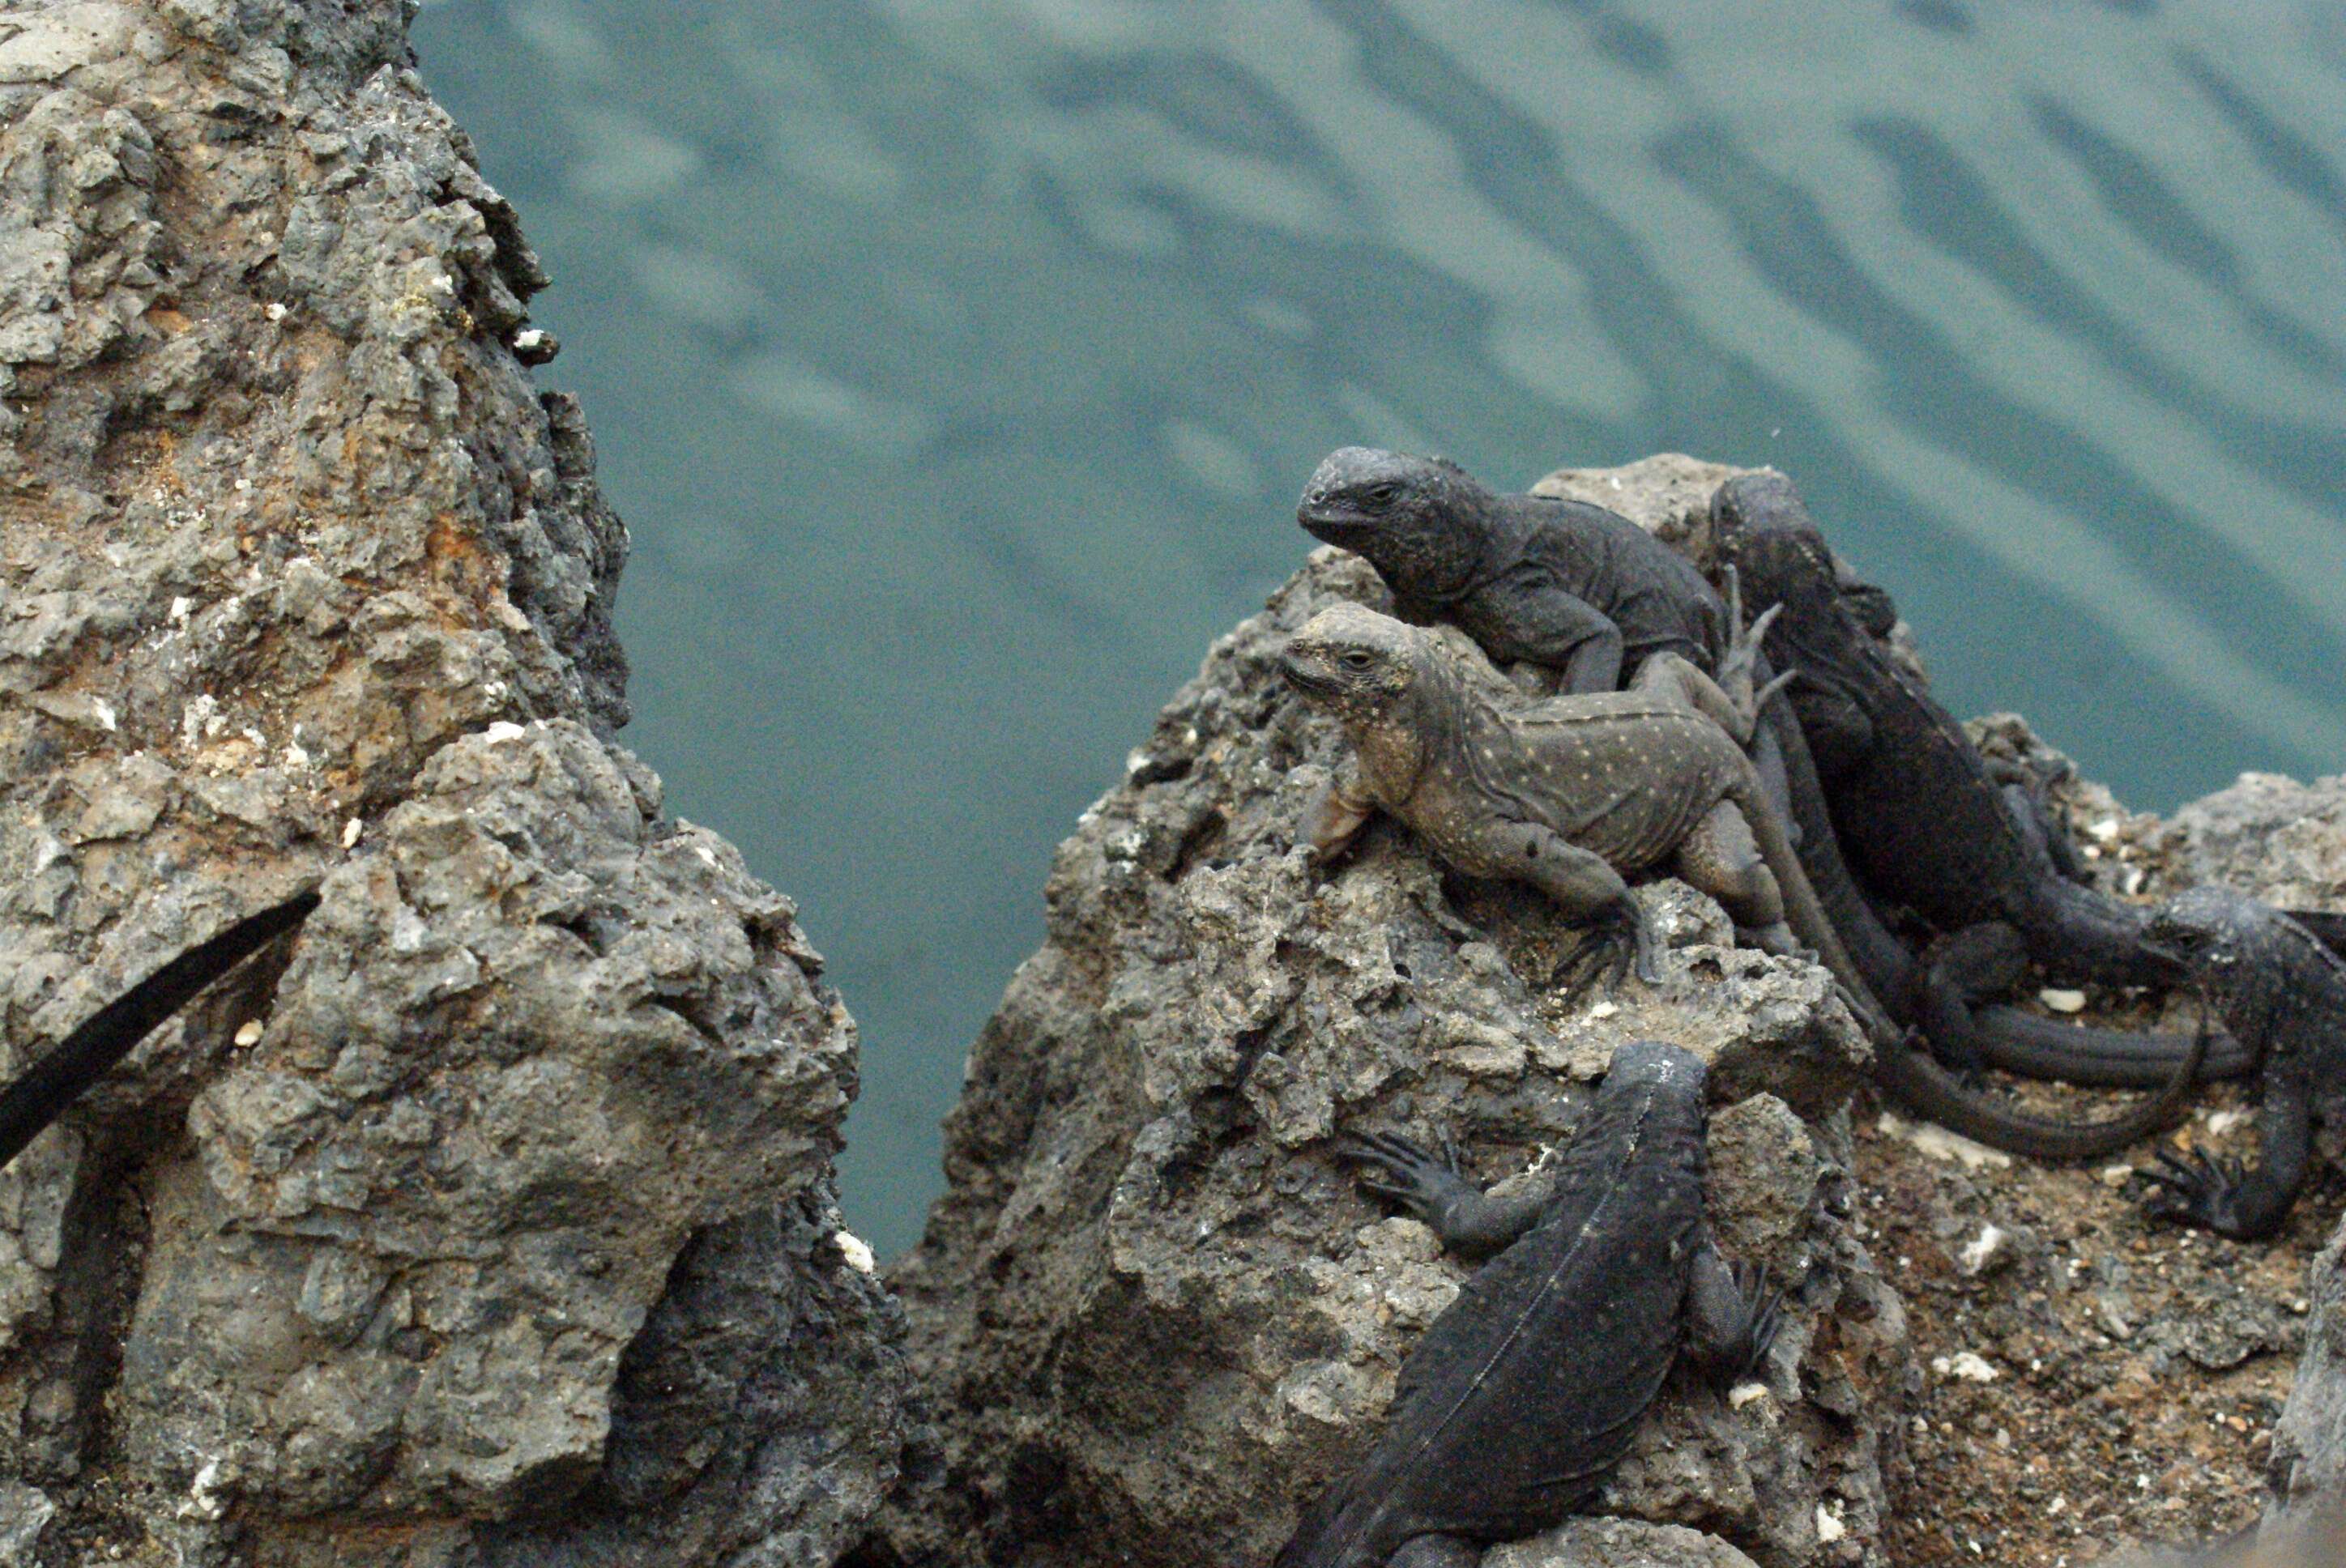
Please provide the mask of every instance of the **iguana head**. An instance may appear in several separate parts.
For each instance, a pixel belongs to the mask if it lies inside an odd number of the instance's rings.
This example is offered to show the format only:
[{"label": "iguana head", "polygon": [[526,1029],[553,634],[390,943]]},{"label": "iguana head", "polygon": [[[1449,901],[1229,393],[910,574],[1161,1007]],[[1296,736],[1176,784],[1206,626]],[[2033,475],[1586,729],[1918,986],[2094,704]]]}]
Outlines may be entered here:
[{"label": "iguana head", "polygon": [[1298,523],[1314,537],[1363,555],[1400,593],[1436,598],[1464,585],[1483,551],[1473,524],[1489,493],[1454,463],[1363,447],[1344,447],[1328,455],[1315,469],[1298,506]]},{"label": "iguana head", "polygon": [[1348,725],[1370,725],[1387,715],[1407,697],[1421,677],[1423,633],[1394,618],[1351,603],[1339,604],[1321,612],[1290,640],[1278,658],[1281,675],[1312,704],[1328,709]]},{"label": "iguana head", "polygon": [[2144,931],[2144,945],[2185,970],[2214,1003],[2228,1008],[2277,970],[2264,956],[2270,942],[2298,935],[2308,949],[2320,949],[2319,942],[2260,901],[2218,885],[2201,885],[2188,890],[2156,908]]}]

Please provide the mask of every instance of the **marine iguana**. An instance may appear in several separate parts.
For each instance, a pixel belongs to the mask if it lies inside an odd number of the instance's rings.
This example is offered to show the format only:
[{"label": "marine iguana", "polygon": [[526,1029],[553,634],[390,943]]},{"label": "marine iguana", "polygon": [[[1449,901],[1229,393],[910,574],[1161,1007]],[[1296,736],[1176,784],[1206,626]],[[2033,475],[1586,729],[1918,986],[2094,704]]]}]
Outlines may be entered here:
[{"label": "marine iguana", "polygon": [[1622,877],[1668,861],[1684,880],[1716,897],[1760,947],[1788,952],[1803,942],[1862,999],[1866,986],[1816,902],[1742,746],[1759,700],[1749,692],[1749,642],[1739,640],[1721,667],[1738,698],[1676,655],[1649,657],[1632,689],[1508,702],[1464,680],[1431,633],[1349,602],[1322,611],[1291,638],[1279,659],[1283,675],[1311,703],[1331,711],[1348,731],[1355,756],[1315,806],[1307,831],[1322,860],[1344,845],[1380,807],[1413,827],[1448,863],[1471,875],[1528,881],[1573,918],[1605,928],[1615,979],[1628,962],[1649,984],[1660,981],[1659,944]]},{"label": "marine iguana", "polygon": [[1693,566],[1626,517],[1584,502],[1494,492],[1447,460],[1417,458],[1372,448],[1344,447],[1323,458],[1306,486],[1298,511],[1299,523],[1314,536],[1365,556],[1392,589],[1404,616],[1452,620],[1500,662],[1524,660],[1561,670],[1566,694],[1615,691],[1655,653],[1675,653],[1710,673],[1728,651],[1732,629],[1719,596]]},{"label": "marine iguana", "polygon": [[303,922],[319,905],[320,894],[312,889],[241,920],[173,959],[93,1014],[0,1093],[0,1167],[5,1166],[166,1019],[272,940]]},{"label": "marine iguana", "polygon": [[2147,939],[2188,970],[2237,1037],[2259,1055],[2259,1124],[2262,1157],[2257,1167],[2200,1153],[2184,1160],[2163,1151],[2149,1178],[2165,1189],[2149,1205],[2153,1216],[2249,1241],[2278,1232],[2306,1180],[2315,1148],[2334,1164],[2346,1157],[2346,962],[2304,927],[2280,911],[2226,888],[2203,884],[2158,905],[2147,922]]},{"label": "marine iguana", "polygon": [[1386,1430],[1358,1469],[1309,1508],[1274,1568],[1473,1568],[1481,1543],[1520,1538],[1551,1527],[1592,1499],[1627,1450],[1640,1419],[1682,1357],[1723,1390],[1748,1377],[1768,1353],[1780,1310],[1761,1270],[1730,1268],[1717,1249],[1706,1223],[1705,1064],[1678,1046],[1642,1041],[1621,1048],[1547,1191],[1510,1202],[1489,1197],[1408,1139],[1389,1134],[1361,1138],[1345,1152],[1372,1172],[1362,1184],[1430,1224],[1447,1245],[1464,1252],[1497,1252],[1429,1328],[1402,1367]]},{"label": "marine iguana", "polygon": [[2175,967],[2142,942],[2147,912],[2069,881],[2018,826],[1999,785],[1961,728],[1916,678],[1861,628],[1841,604],[1826,544],[1787,479],[1764,472],[1730,480],[1713,501],[1725,550],[1737,564],[1753,608],[1785,606],[1766,640],[1775,662],[1800,672],[1790,698],[1818,769],[1836,833],[1866,886],[1946,932],[1999,920],[2019,931],[2030,956],[2055,974],[2124,985],[2160,985],[2178,978]]},{"label": "marine iguana", "polygon": [[1649,658],[1632,690],[1521,701],[1469,683],[1433,634],[1352,603],[1325,608],[1291,638],[1279,659],[1282,674],[1309,701],[1333,713],[1352,738],[1355,755],[1312,807],[1305,835],[1324,861],[1383,809],[1416,830],[1443,859],[1467,874],[1530,882],[1568,915],[1599,928],[1583,965],[1610,963],[1613,981],[1631,963],[1648,984],[1660,981],[1659,943],[1622,876],[1669,861],[1681,878],[1719,900],[1745,934],[1772,952],[1812,948],[1834,974],[1860,1025],[1875,1041],[1877,1078],[1899,1101],[1964,1135],[2035,1158],[2091,1158],[2126,1145],[2165,1125],[2188,1095],[2207,1045],[2199,1039],[2164,1093],[2139,1111],[2106,1123],[2075,1126],[2027,1115],[1968,1093],[1941,1074],[1892,1024],[1821,910],[1739,744],[1764,697],[1749,690],[1749,647],[1769,627],[1765,615],[1731,646],[1721,670],[1732,695],[1673,654]]}]

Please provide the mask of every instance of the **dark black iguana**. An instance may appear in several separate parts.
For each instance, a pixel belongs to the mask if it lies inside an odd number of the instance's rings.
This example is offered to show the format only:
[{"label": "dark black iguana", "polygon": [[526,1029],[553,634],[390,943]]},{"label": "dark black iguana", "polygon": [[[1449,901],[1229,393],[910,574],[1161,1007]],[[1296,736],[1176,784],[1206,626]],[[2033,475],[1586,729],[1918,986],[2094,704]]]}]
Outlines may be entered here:
[{"label": "dark black iguana", "polygon": [[1705,1066],[1678,1046],[1640,1042],[1622,1047],[1548,1190],[1507,1203],[1486,1196],[1408,1140],[1388,1135],[1361,1140],[1348,1152],[1374,1174],[1364,1184],[1426,1221],[1450,1247],[1477,1254],[1504,1248],[1472,1278],[1404,1362],[1385,1431],[1357,1470],[1309,1509],[1275,1568],[1473,1568],[1482,1543],[1524,1537],[1551,1527],[1592,1499],[1626,1451],[1641,1418],[1683,1353],[1722,1390],[1750,1374],[1768,1352],[1779,1311],[1760,1276],[1731,1269],[1713,1245],[1706,1221]]},{"label": "dark black iguana", "polygon": [[2346,1152],[2346,962],[2296,921],[2245,895],[2209,884],[2189,890],[2160,905],[2149,918],[2147,938],[2188,971],[2238,1039],[2259,1056],[2258,1125],[2263,1156],[2255,1168],[2202,1154],[2185,1160],[2163,1152],[2151,1178],[2165,1189],[2150,1205],[2153,1215],[2244,1240],[2269,1237],[2280,1228],[2307,1177],[2316,1149],[2336,1164]]},{"label": "dark black iguana", "polygon": [[1824,539],[1784,476],[1760,473],[1730,480],[1713,502],[1724,554],[1736,563],[1751,608],[1785,607],[1765,641],[1776,663],[1800,671],[1791,701],[1819,774],[1837,835],[1865,887],[1946,932],[1999,920],[2019,931],[2030,956],[2054,974],[2127,985],[2159,985],[2178,978],[2174,967],[2143,943],[2146,912],[2065,878],[2016,823],[2001,788],[1956,721],[1933,701],[1921,681],[1863,631],[1841,604]]},{"label": "dark black iguana", "polygon": [[[2142,940],[2147,913],[2064,876],[2032,823],[1953,719],[1851,613],[1831,554],[1789,481],[1778,473],[1741,475],[1719,488],[1711,509],[1722,552],[1735,562],[1751,606],[1782,608],[1766,638],[1777,659],[1800,672],[1790,697],[1805,743],[1789,761],[1795,808],[1825,809],[1827,827],[1808,830],[1800,846],[1820,898],[1878,993],[1900,1017],[1945,1023],[1934,1041],[1963,1064],[1988,1064],[2076,1083],[2137,1087],[2164,1083],[2198,1043],[2190,1036],[2077,1029],[2014,1009],[1956,1006],[2009,987],[2030,957],[2055,974],[2129,984],[2171,983],[2178,972]],[[1920,963],[1840,860],[1836,840],[1874,896],[1908,908],[1955,939]],[[2210,1049],[2209,1073],[2225,1076],[2248,1070],[2250,1054],[2229,1040]],[[2016,933],[2018,944],[1994,939],[1995,927]]]},{"label": "dark black iguana", "polygon": [[1524,660],[1560,670],[1567,695],[1616,690],[1655,653],[1674,653],[1711,673],[1728,650],[1731,631],[1721,600],[1694,567],[1631,521],[1598,506],[1569,500],[1493,492],[1453,463],[1348,446],[1321,460],[1307,485],[1298,509],[1299,522],[1314,536],[1362,555],[1380,572],[1407,618],[1448,620],[1464,629],[1499,663]]},{"label": "dark black iguana", "polygon": [[5,1166],[158,1025],[245,959],[307,919],[321,901],[311,890],[241,920],[170,961],[92,1015],[0,1093],[0,1166]]}]

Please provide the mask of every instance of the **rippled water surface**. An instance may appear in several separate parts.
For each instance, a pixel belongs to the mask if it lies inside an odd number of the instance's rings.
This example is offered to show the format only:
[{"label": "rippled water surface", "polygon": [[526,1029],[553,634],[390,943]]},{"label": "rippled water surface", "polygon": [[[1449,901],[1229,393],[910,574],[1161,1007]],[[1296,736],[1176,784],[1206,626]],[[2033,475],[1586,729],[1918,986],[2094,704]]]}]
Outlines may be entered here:
[{"label": "rippled water surface", "polygon": [[2165,807],[2249,769],[2335,772],[2346,749],[2346,10],[2324,0],[1811,0],[1765,5],[1676,0],[437,0],[416,28],[426,76],[523,216],[558,283],[539,311],[568,346],[542,379],[582,393],[636,547],[621,605],[640,716],[629,738],[667,777],[672,810],[725,830],[802,909],[866,1032],[865,1085],[843,1170],[849,1218],[886,1252],[915,1237],[964,1053],[1014,966],[1037,942],[1046,858],[1215,634],[1252,610],[1302,555],[1292,498],[1320,453],[1350,441],[1446,452],[1495,482],[1669,448],[1789,470],[1848,554],[1898,595],[1957,711],[2014,708],[2136,804]]}]

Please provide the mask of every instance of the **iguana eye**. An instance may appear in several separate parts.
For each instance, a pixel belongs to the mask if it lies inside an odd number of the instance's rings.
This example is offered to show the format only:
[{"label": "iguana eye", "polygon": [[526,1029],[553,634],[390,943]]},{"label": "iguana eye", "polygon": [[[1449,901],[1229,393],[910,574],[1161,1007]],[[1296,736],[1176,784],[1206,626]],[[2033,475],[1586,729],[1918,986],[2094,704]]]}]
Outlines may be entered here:
[{"label": "iguana eye", "polygon": [[1342,655],[1342,663],[1349,668],[1362,670],[1370,668],[1373,662],[1372,656],[1366,652],[1354,650]]},{"label": "iguana eye", "polygon": [[1399,497],[1400,487],[1394,483],[1384,483],[1372,487],[1364,493],[1364,498],[1370,504],[1380,507],[1388,506]]}]

